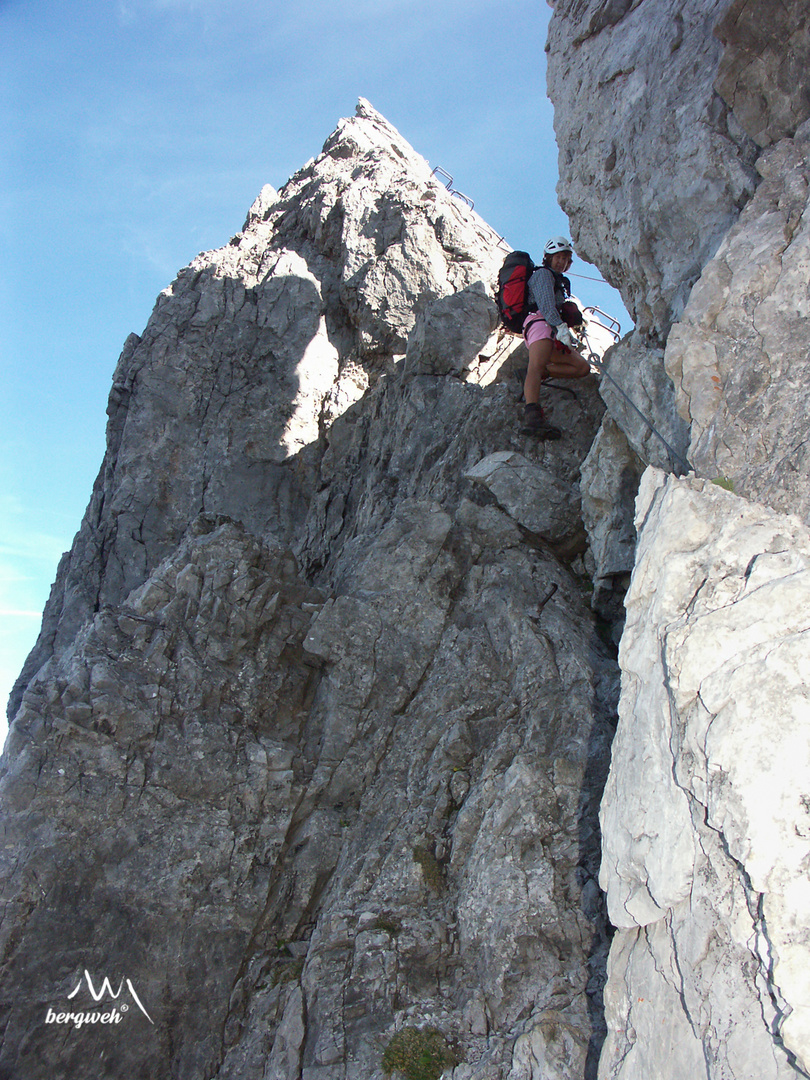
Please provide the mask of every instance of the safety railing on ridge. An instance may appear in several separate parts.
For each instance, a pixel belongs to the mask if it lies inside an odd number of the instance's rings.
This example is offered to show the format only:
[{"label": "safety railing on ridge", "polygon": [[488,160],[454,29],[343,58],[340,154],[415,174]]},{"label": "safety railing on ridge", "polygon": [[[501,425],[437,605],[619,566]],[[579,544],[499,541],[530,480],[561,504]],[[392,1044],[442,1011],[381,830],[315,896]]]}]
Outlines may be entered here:
[{"label": "safety railing on ridge", "polygon": [[432,175],[440,176],[446,179],[446,186],[451,195],[458,197],[462,200],[472,209],[474,209],[474,201],[453,187],[454,180],[452,176],[442,168],[437,166],[432,171]]},{"label": "safety railing on ridge", "polygon": [[[459,191],[453,187],[454,179],[447,171],[437,165],[432,170],[432,174],[438,178],[443,178],[448,192],[453,196],[461,200],[472,210],[474,210],[474,201],[468,196]],[[505,244],[505,238],[499,234],[490,226],[480,218],[479,219],[483,223],[497,239],[497,245]]]}]

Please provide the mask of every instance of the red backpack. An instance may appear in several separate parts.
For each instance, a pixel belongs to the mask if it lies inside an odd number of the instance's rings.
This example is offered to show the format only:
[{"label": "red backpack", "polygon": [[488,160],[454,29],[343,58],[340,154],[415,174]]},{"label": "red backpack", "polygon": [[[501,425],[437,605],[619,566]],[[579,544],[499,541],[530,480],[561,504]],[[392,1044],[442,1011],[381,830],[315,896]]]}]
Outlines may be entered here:
[{"label": "red backpack", "polygon": [[528,282],[536,267],[527,252],[513,251],[506,258],[499,272],[496,299],[502,325],[513,334],[522,334],[524,320],[530,312],[538,310],[535,303],[529,297]]}]

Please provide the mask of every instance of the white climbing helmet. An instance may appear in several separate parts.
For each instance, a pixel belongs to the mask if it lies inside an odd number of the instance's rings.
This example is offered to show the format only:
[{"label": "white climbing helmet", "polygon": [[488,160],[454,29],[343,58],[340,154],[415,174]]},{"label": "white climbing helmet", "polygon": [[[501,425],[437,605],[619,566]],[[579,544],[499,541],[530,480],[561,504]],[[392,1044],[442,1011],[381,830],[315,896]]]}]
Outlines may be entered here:
[{"label": "white climbing helmet", "polygon": [[550,239],[545,246],[544,253],[547,256],[563,251],[571,252],[573,255],[573,246],[570,240],[562,236],[558,236]]}]

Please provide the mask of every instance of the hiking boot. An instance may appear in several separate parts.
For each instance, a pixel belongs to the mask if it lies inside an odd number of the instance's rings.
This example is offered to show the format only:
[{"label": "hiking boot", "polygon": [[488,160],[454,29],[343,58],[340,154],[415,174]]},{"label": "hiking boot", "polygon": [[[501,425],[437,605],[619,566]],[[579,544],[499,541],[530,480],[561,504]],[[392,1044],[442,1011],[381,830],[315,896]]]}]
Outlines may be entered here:
[{"label": "hiking boot", "polygon": [[525,405],[524,422],[520,430],[521,434],[530,435],[541,440],[556,440],[561,438],[562,434],[560,429],[552,425],[547,421],[539,404],[529,403]]}]

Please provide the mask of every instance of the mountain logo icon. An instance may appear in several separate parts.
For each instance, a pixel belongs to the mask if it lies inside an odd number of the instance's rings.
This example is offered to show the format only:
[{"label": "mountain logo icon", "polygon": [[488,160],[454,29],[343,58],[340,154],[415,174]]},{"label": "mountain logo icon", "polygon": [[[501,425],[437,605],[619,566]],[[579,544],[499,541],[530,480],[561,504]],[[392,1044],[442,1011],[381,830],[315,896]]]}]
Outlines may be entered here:
[{"label": "mountain logo icon", "polygon": [[148,1021],[154,1026],[154,1022],[146,1010],[129,978],[122,978],[116,992],[107,976],[103,977],[97,990],[88,970],[85,968],[83,976],[68,996],[69,1002],[76,998],[85,982],[91,998],[100,1007],[94,1010],[58,1012],[49,1007],[46,1016],[45,1023],[72,1024],[76,1028],[89,1024],[118,1024],[130,1007],[128,1001],[121,999],[125,985],[129,996]]}]

